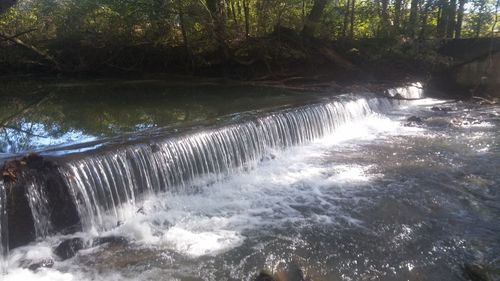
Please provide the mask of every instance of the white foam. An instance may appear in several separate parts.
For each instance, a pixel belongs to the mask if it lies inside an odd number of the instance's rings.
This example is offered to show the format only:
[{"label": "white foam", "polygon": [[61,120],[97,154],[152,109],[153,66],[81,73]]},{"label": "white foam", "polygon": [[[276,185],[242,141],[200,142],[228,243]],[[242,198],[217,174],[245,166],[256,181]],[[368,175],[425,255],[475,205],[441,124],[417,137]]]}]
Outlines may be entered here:
[{"label": "white foam", "polygon": [[7,275],[3,276],[5,281],[48,281],[70,281],[83,280],[79,278],[78,279],[73,274],[67,273],[63,273],[59,271],[50,269],[44,269],[34,272],[28,269],[18,268],[11,270],[10,269]]},{"label": "white foam", "polygon": [[[363,222],[350,217],[341,211],[336,203],[341,195],[352,200],[356,199],[345,194],[367,186],[377,175],[370,172],[372,167],[341,162],[331,158],[329,152],[331,148],[343,145],[347,147],[355,142],[371,140],[382,134],[395,134],[412,128],[401,127],[401,123],[378,115],[373,115],[361,121],[348,124],[338,129],[335,135],[329,136],[311,144],[282,151],[272,151],[273,159],[261,162],[254,170],[232,175],[225,180],[214,183],[212,177],[197,182],[200,191],[194,194],[160,194],[145,198],[139,211],[136,206],[124,205],[120,211],[124,216],[124,221],[120,226],[102,235],[112,234],[126,236],[139,245],[171,250],[190,258],[208,255],[216,255],[233,249],[244,243],[252,231],[270,227],[275,228],[285,227],[290,223],[296,225],[319,224],[336,224],[340,220],[349,224],[362,225]],[[67,266],[62,269],[42,269],[35,273],[19,267],[19,263],[11,262],[7,280],[84,280],[86,275],[82,273],[69,274]],[[54,246],[52,242],[46,242],[41,244],[28,246],[27,250],[12,258],[18,261],[26,257],[40,258],[52,255],[50,248]],[[100,280],[110,280],[119,278],[97,275]],[[92,251],[79,253],[92,255]],[[92,236],[97,233],[91,232],[87,236]]]},{"label": "white foam", "polygon": [[205,255],[213,255],[231,248],[238,246],[243,242],[243,236],[235,231],[220,230],[201,232],[191,231],[178,227],[171,227],[166,233],[162,241],[165,245],[169,245],[177,251],[195,257]]},{"label": "white foam", "polygon": [[393,97],[400,95],[404,98],[409,99],[419,99],[423,97],[423,87],[421,83],[419,82],[415,82],[417,83],[412,83],[406,86],[390,89],[387,90],[388,94]]},{"label": "white foam", "polygon": [[[271,226],[280,227],[290,222],[299,224],[316,223],[335,223],[336,218],[346,221],[350,219],[337,212],[337,208],[333,202],[337,194],[367,183],[378,175],[369,174],[370,166],[355,165],[324,161],[328,156],[328,148],[348,140],[368,140],[383,132],[395,132],[401,129],[400,123],[374,115],[362,121],[354,123],[339,129],[338,133],[315,143],[282,151],[273,151],[274,159],[262,162],[255,170],[233,175],[226,180],[203,186],[198,194],[163,194],[148,198],[144,201],[141,209],[144,213],[140,213],[126,220],[123,225],[109,232],[109,234],[124,235],[141,244],[167,248],[191,257],[219,254],[241,245],[246,238],[248,230]],[[304,216],[302,210],[312,206],[317,209]]]}]

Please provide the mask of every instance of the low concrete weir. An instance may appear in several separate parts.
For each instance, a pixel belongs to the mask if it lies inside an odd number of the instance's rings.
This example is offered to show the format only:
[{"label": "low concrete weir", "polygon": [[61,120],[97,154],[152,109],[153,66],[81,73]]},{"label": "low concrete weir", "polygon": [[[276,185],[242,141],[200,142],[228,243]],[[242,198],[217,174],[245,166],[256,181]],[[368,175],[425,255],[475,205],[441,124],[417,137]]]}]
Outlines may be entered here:
[{"label": "low concrete weir", "polygon": [[[367,95],[343,95],[319,102],[246,115],[242,118],[227,118],[222,123],[164,136],[156,135],[152,138],[143,137],[129,143],[86,151],[59,155],[53,151],[44,155],[32,154],[19,159],[8,160],[4,164],[3,181],[0,181],[0,250],[5,254],[8,250],[55,233],[69,233],[77,231],[94,231],[99,233],[113,228],[139,210],[142,196],[165,192],[195,193],[198,179],[221,180],[232,174],[252,169],[262,161],[272,157],[274,151],[309,143],[319,138],[333,134],[339,126],[361,119],[373,113],[383,113],[407,99],[416,99],[422,97],[422,85],[416,83],[407,86],[388,90],[388,96]],[[392,99],[397,95],[404,99]],[[125,204],[131,208],[122,208]]]}]

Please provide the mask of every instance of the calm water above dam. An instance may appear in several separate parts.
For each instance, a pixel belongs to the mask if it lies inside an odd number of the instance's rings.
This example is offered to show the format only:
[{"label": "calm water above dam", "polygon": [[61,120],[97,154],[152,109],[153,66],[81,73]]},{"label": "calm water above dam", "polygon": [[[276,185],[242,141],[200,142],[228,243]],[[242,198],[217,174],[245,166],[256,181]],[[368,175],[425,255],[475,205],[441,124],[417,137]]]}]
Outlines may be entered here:
[{"label": "calm water above dam", "polygon": [[216,118],[246,111],[259,110],[314,100],[319,95],[312,93],[305,95],[283,90],[245,86],[232,83],[223,84],[211,82],[142,80],[134,81],[78,81],[60,82],[48,80],[32,81],[17,81],[0,81],[0,95],[2,99],[0,106],[0,154],[42,150],[49,146],[64,145],[91,141],[105,138],[118,137],[156,128],[177,127],[194,122],[206,120],[213,122]]},{"label": "calm water above dam", "polygon": [[[58,160],[58,170],[72,196],[82,227],[80,231],[63,235],[54,231],[42,184],[33,179],[27,191],[37,239],[30,244],[9,250],[2,260],[5,280],[254,280],[259,271],[286,272],[292,280],[342,280],[500,280],[500,107],[426,98],[410,101],[393,100],[371,94],[336,94],[307,95],[262,88],[205,86],[193,88],[188,92],[156,83],[106,84],[111,90],[97,94],[103,85],[50,86],[61,91],[41,102],[34,96],[7,95],[9,102],[1,112],[5,119],[33,103],[32,108],[13,118],[3,130],[1,146],[5,156],[22,151],[37,150]],[[63,155],[61,146],[89,141],[99,142],[120,137],[121,143],[89,151],[73,151],[71,158]],[[54,252],[59,243],[77,237],[83,245],[76,255],[64,260]],[[417,86],[397,90],[405,96],[423,93]],[[2,215],[1,234],[9,227]],[[46,260],[49,268],[31,266]],[[94,243],[104,237],[114,237],[106,243]],[[7,200],[1,191],[2,209]],[[0,191],[9,187],[0,182]]]}]

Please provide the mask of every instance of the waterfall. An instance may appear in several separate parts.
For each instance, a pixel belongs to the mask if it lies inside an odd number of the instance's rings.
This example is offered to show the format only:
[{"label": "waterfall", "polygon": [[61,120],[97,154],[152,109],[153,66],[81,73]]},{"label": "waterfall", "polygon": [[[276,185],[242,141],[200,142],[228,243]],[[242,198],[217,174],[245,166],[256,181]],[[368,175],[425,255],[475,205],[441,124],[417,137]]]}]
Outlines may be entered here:
[{"label": "waterfall", "polygon": [[31,211],[32,216],[34,225],[35,233],[36,237],[45,237],[51,232],[52,228],[52,224],[50,218],[50,213],[48,207],[48,198],[45,191],[44,185],[40,184],[40,180],[34,175],[28,182],[27,187],[26,194]]},{"label": "waterfall", "polygon": [[4,183],[0,180],[0,275],[6,271],[7,267],[7,258],[9,249],[8,244],[8,234],[7,229],[8,231],[7,224],[8,223],[7,216],[7,208],[6,204],[7,204],[6,192]]},{"label": "waterfall", "polygon": [[[339,100],[287,109],[259,116],[218,127],[169,138],[153,143],[134,145],[99,155],[71,161],[60,167],[60,173],[64,175],[77,206],[85,230],[93,229],[99,231],[115,226],[137,209],[135,205],[142,194],[152,194],[163,191],[180,191],[189,192],[195,181],[201,177],[220,179],[232,173],[252,168],[272,150],[281,149],[292,146],[304,144],[333,133],[338,126],[373,113],[386,111],[391,105],[387,99],[379,98],[360,98],[353,100]],[[133,208],[118,208],[128,203]]]},{"label": "waterfall", "polygon": [[409,86],[393,88],[387,90],[388,94],[392,97],[396,97],[398,95],[406,99],[418,99],[422,98],[423,87],[421,83],[419,82],[414,82],[416,83],[411,83]]},{"label": "waterfall", "polygon": [[[334,133],[339,126],[375,113],[385,113],[394,105],[409,102],[370,95],[363,96],[343,95],[321,102],[266,112],[245,114],[235,118],[225,118],[225,122],[172,134],[137,140],[108,148],[97,148],[91,152],[78,152],[67,157],[53,156],[58,160],[40,175],[34,169],[20,182],[21,188],[9,189],[12,185],[0,183],[0,252],[5,255],[9,249],[8,229],[7,202],[9,191],[23,192],[26,197],[26,214],[31,214],[33,222],[32,229],[19,228],[12,230],[24,234],[32,233],[38,238],[63,230],[67,227],[81,226],[84,231],[104,231],[112,228],[136,213],[140,207],[141,197],[162,192],[195,192],[198,188],[223,179],[232,174],[253,169],[259,162],[269,158],[275,151],[308,143]],[[422,97],[421,84],[414,84],[408,87],[388,90],[391,95],[397,94],[410,99]],[[28,236],[24,235],[20,243],[27,243]],[[10,239],[19,240],[17,234]]]}]

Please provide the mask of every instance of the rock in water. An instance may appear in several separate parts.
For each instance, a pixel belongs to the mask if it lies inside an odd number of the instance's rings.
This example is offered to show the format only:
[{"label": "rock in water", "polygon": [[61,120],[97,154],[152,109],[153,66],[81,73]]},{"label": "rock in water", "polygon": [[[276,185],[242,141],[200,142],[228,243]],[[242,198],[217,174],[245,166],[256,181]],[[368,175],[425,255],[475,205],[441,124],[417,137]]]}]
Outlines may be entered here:
[{"label": "rock in water", "polygon": [[255,279],[255,281],[310,281],[310,279],[305,277],[304,273],[300,267],[295,264],[291,263],[286,265],[285,267],[278,271],[273,275],[265,270],[261,271]]},{"label": "rock in water", "polygon": [[488,272],[487,271],[483,266],[476,264],[465,264],[463,268],[463,272],[465,276],[468,280],[475,281],[488,281],[492,280],[489,276]]},{"label": "rock in water", "polygon": [[35,271],[41,268],[52,268],[54,264],[54,260],[50,258],[48,258],[30,264],[28,267],[29,270]]},{"label": "rock in water", "polygon": [[261,271],[257,276],[254,281],[276,281],[273,276],[269,273],[265,271]]},{"label": "rock in water", "polygon": [[16,182],[19,177],[20,177],[21,169],[22,166],[21,161],[17,160],[9,160],[4,163],[4,164],[2,168],[2,177],[4,182],[7,183]]},{"label": "rock in water", "polygon": [[74,257],[78,251],[84,248],[84,244],[83,239],[79,238],[71,238],[73,239],[68,239],[62,242],[54,249],[54,253],[58,256],[63,260],[65,260]]},{"label": "rock in water", "polygon": [[421,118],[420,117],[412,116],[408,118],[407,121],[410,122],[414,122],[421,123],[423,122]]},{"label": "rock in water", "polygon": [[422,118],[416,116],[412,116],[407,119],[407,123],[405,123],[405,126],[409,127],[414,126],[418,126],[423,124],[423,122]]},{"label": "rock in water", "polygon": [[128,243],[127,239],[123,237],[119,236],[104,236],[106,237],[101,237],[95,238],[92,242],[92,246],[96,246],[101,245],[107,243],[113,245],[127,245]]}]

